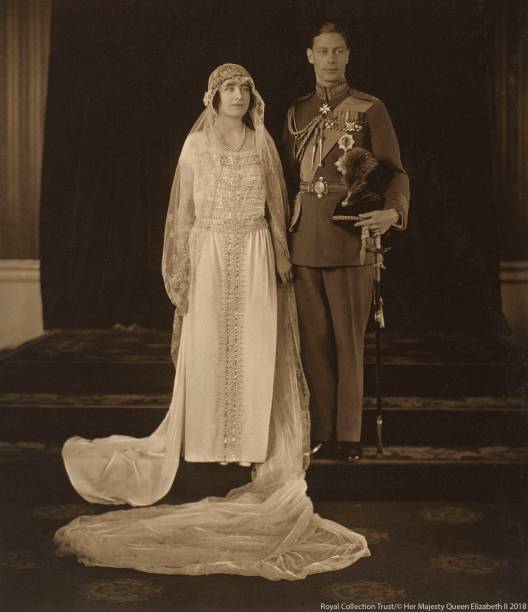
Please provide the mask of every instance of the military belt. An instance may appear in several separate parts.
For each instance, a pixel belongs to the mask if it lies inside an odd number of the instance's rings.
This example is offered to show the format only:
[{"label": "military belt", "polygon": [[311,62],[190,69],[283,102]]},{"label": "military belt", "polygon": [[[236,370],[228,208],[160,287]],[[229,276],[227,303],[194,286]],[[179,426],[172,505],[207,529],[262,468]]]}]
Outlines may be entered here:
[{"label": "military belt", "polygon": [[336,193],[340,192],[344,193],[347,191],[345,186],[340,182],[328,182],[323,177],[319,177],[316,181],[311,182],[301,181],[299,188],[300,192],[311,193],[315,193],[319,199],[320,198],[329,193]]}]

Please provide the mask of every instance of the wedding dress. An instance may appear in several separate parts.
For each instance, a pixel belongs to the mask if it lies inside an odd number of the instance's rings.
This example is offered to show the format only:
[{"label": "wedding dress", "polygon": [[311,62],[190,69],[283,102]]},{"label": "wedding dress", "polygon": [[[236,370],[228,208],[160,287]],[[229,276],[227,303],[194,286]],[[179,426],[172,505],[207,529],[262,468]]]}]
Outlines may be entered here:
[{"label": "wedding dress", "polygon": [[[88,502],[147,506],[161,499],[174,483],[181,453],[190,461],[256,461],[251,482],[225,495],[182,505],[158,505],[78,517],[55,533],[58,555],[74,554],[83,564],[132,568],[147,572],[190,575],[220,573],[261,576],[273,580],[303,578],[310,574],[343,568],[370,554],[364,536],[317,515],[306,492],[305,470],[308,464],[309,438],[308,393],[301,367],[295,298],[292,287],[276,287],[272,249],[288,252],[285,233],[287,210],[284,183],[278,154],[263,124],[264,105],[248,73],[242,67],[228,63],[213,71],[204,102],[207,106],[184,144],[173,186],[166,227],[163,267],[166,288],[176,308],[172,350],[176,368],[172,400],[166,416],[154,433],[144,438],[117,436],[93,440],[72,437],[62,448],[66,468],[73,486]],[[255,148],[239,152],[227,151],[217,136],[213,98],[225,79],[234,78],[250,84],[252,92],[251,124]]]}]

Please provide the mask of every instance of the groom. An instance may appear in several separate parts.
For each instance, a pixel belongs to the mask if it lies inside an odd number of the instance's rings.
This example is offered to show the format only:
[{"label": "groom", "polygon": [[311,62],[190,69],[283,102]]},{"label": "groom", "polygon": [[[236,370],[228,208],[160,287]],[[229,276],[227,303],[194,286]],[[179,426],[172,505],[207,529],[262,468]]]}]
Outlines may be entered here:
[{"label": "groom", "polygon": [[[289,108],[284,137],[290,172],[295,178],[297,191],[291,225],[291,253],[295,274],[295,291],[298,305],[301,340],[301,354],[311,396],[310,402],[312,443],[318,457],[357,461],[361,458],[361,435],[363,388],[363,362],[364,340],[373,292],[373,254],[362,249],[361,235],[363,226],[373,233],[383,234],[391,227],[405,229],[409,199],[409,181],[401,162],[397,137],[383,102],[373,96],[351,89],[344,75],[350,53],[346,33],[334,23],[324,23],[314,33],[306,56],[314,68],[316,83],[315,91],[299,99]],[[354,227],[340,227],[331,221],[334,210],[346,194],[336,162],[350,146],[360,146],[370,151],[390,172],[383,190],[383,209],[366,212]]]}]

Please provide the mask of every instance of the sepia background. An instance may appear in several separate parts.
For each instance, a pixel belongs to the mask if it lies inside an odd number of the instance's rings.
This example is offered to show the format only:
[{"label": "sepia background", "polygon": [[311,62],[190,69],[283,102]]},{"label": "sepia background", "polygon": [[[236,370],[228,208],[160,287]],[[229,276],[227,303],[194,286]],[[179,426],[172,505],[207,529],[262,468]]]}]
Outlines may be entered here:
[{"label": "sepia background", "polygon": [[[528,2],[515,0],[0,0],[0,482],[0,610],[8,612],[151,612],[244,610],[305,612],[338,603],[445,602],[523,602],[528,592],[528,404],[526,397],[528,374]],[[53,533],[72,518],[110,509],[84,502],[71,487],[61,459],[61,446],[70,436],[148,435],[159,425],[169,405],[175,375],[170,353],[172,308],[163,287],[160,266],[164,222],[173,173],[185,137],[200,112],[209,73],[222,62],[240,62],[249,70],[266,102],[266,124],[279,145],[288,104],[314,87],[313,68],[305,61],[310,25],[323,19],[339,21],[350,33],[350,61],[347,72],[351,86],[383,99],[393,119],[412,186],[409,228],[383,238],[389,251],[382,282],[387,326],[382,335],[381,393],[377,384],[376,344],[372,328],[366,336],[362,461],[349,463],[312,457],[305,481],[316,512],[366,536],[373,556],[347,568],[288,583],[238,576],[165,576],[108,568],[88,568],[69,558],[55,557]],[[182,462],[174,486],[162,503],[181,503],[226,493],[250,480],[248,468]],[[377,453],[378,408],[383,405],[383,454]]]},{"label": "sepia background", "polygon": [[[223,61],[245,64],[267,103],[267,124],[278,144],[288,104],[313,88],[313,71],[304,54],[312,24],[324,17],[341,22],[351,35],[348,77],[351,85],[385,101],[396,128],[412,187],[410,229],[385,240],[391,247],[383,286],[390,329],[507,332],[509,323],[518,338],[526,337],[528,276],[527,207],[528,171],[527,5],[520,0],[411,0],[244,2],[113,0],[3,0],[0,4],[0,81],[3,112],[0,119],[0,280],[3,347],[31,336],[42,329],[110,327],[115,324],[169,327],[173,311],[165,295],[160,274],[163,226],[172,176],[184,138],[199,113],[209,73]],[[39,280],[43,286],[41,315]]]}]

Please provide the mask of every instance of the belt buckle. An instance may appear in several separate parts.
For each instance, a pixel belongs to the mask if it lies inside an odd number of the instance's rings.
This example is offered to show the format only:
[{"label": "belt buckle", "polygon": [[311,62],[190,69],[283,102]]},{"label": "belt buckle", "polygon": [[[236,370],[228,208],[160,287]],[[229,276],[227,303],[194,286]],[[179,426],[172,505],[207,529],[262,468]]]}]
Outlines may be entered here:
[{"label": "belt buckle", "polygon": [[313,184],[313,190],[316,194],[318,199],[324,197],[322,196],[328,193],[328,186],[326,180],[322,177],[318,177],[317,181]]}]

